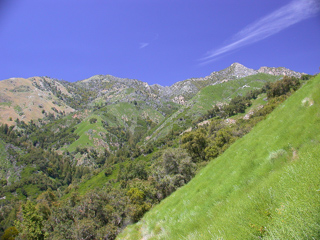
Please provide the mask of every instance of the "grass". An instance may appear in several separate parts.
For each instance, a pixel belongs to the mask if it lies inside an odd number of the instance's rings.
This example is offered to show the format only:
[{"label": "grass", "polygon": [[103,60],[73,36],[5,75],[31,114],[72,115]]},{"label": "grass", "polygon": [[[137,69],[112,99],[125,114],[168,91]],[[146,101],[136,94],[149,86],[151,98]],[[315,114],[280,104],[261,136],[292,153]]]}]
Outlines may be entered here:
[{"label": "grass", "polygon": [[[76,126],[76,128],[75,133],[79,135],[81,137],[74,142],[70,145],[68,146],[67,150],[70,152],[74,151],[78,147],[82,148],[85,147],[91,147],[95,146],[94,143],[94,139],[99,139],[103,138],[99,135],[100,132],[104,132],[104,133],[108,132],[102,127],[101,121],[101,117],[97,115],[90,115],[89,117]],[[97,122],[92,124],[89,122],[91,118],[96,118]]]},{"label": "grass", "polygon": [[119,167],[117,163],[115,166],[114,164],[115,169],[113,170],[112,174],[106,177],[104,173],[106,171],[102,171],[96,175],[84,182],[80,184],[79,185],[78,191],[80,195],[81,195],[85,194],[88,190],[96,188],[101,188],[105,185],[107,181],[112,179],[116,179],[119,171]]},{"label": "grass", "polygon": [[[320,150],[320,75],[311,80],[271,113],[264,121],[259,123],[250,133],[237,141],[221,156],[208,164],[194,179],[167,198],[145,215],[141,221],[136,224],[129,226],[119,235],[117,239],[260,239],[320,239],[320,180],[319,176],[320,168],[319,154]],[[306,98],[311,99],[311,104],[304,104]]]},{"label": "grass", "polygon": [[237,115],[230,117],[233,119],[237,119],[242,118],[247,114],[248,114],[252,113],[256,111],[261,107],[267,103],[267,100],[263,100],[268,97],[267,96],[266,93],[261,93],[256,99],[252,100],[251,101],[252,105],[246,109],[244,113],[238,113]]},{"label": "grass", "polygon": [[[141,105],[135,106],[129,103],[124,102],[105,107],[100,110],[96,111],[75,127],[77,128],[75,133],[79,135],[79,139],[65,149],[70,152],[74,151],[77,147],[83,148],[84,147],[97,147],[94,140],[102,140],[106,142],[106,144],[110,144],[113,138],[111,133],[108,132],[102,125],[101,121],[106,121],[110,127],[117,127],[118,125],[121,127],[131,131],[133,134],[138,126],[139,126],[138,121],[139,118],[146,119],[148,116],[153,122],[158,122],[162,121],[164,117],[155,109],[151,107],[145,105]],[[92,124],[88,121],[92,118],[96,118],[97,122]],[[104,135],[108,135],[107,139]]]},{"label": "grass", "polygon": [[257,88],[261,88],[266,82],[273,82],[281,78],[278,76],[272,76],[265,74],[260,74],[254,75],[239,79],[233,80],[220,84],[208,86],[201,90],[192,100],[192,106],[189,112],[194,113],[199,112],[199,108],[204,113],[209,109],[215,104],[219,102],[229,102],[231,98],[235,97],[238,95],[244,95],[248,92]]},{"label": "grass", "polygon": [[15,105],[14,108],[15,112],[20,115],[21,114],[23,114],[23,110],[22,109],[19,105]]},{"label": "grass", "polygon": [[[105,176],[104,170],[103,170],[96,175],[93,176],[87,180],[86,180],[82,182],[74,189],[73,189],[62,197],[63,200],[65,200],[69,198],[74,191],[75,193],[75,191],[81,195],[85,195],[88,191],[96,188],[100,188],[101,189],[109,180],[116,179],[119,171],[120,169],[118,164],[114,164],[114,169],[111,175],[107,176]],[[114,183],[115,186],[119,185],[117,184],[119,183]]]},{"label": "grass", "polygon": [[2,140],[0,138],[0,161],[2,162],[6,160],[7,155],[5,150],[5,146]]},{"label": "grass", "polygon": [[[182,118],[187,120],[183,127],[181,128],[186,129],[191,126],[192,121],[195,120],[205,113],[210,109],[216,104],[220,102],[228,102],[234,97],[238,95],[243,95],[252,90],[257,88],[261,88],[266,82],[273,82],[278,80],[282,77],[278,76],[273,76],[266,74],[262,73],[250,76],[239,79],[231,80],[227,82],[219,84],[213,85],[208,86],[204,88],[191,99],[187,105],[182,107],[179,111],[176,112],[162,123],[158,125],[158,128],[152,136],[151,140],[163,137],[170,132],[172,128],[174,123],[179,123],[178,119]],[[182,125],[183,123],[178,124]]]}]

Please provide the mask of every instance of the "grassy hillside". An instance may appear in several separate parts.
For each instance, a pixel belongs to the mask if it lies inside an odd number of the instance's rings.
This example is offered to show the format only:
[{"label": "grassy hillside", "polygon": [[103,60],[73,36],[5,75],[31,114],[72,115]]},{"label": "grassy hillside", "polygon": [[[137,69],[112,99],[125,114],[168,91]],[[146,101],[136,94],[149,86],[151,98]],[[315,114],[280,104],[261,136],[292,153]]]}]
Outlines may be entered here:
[{"label": "grassy hillside", "polygon": [[264,87],[262,86],[267,82],[274,82],[282,78],[282,76],[275,76],[261,73],[254,75],[249,76],[239,79],[231,80],[220,84],[212,85],[205,87],[198,92],[188,103],[173,114],[162,123],[158,127],[154,133],[150,137],[150,139],[155,139],[163,137],[169,133],[171,129],[183,131],[184,130],[191,126],[193,120],[195,120],[204,114],[216,104],[220,102],[225,103],[229,102],[232,98],[238,95],[244,95],[251,90]]},{"label": "grassy hillside", "polygon": [[[103,122],[107,123],[108,127],[115,128],[119,127],[125,131],[129,131],[133,134],[144,134],[144,130],[148,129],[147,120],[155,125],[157,123],[163,120],[164,117],[155,109],[142,103],[134,104],[123,102],[107,106],[106,106],[90,114],[80,123],[76,127],[75,133],[79,135],[79,139],[71,144],[67,149],[70,152],[74,151],[77,147],[81,148],[88,147],[94,147],[101,150],[105,148],[109,150],[114,146],[118,146],[119,138],[109,131],[103,126]],[[90,119],[96,119],[96,122],[90,124]]]},{"label": "grassy hillside", "polygon": [[320,165],[319,159],[320,145],[320,115],[319,111],[320,99],[320,74],[315,79],[311,80],[268,116],[266,120],[258,124],[248,135],[237,141],[222,155],[207,166],[188,184],[174,193],[149,212],[136,224],[128,227],[117,239],[255,239],[259,238],[272,239],[320,239],[320,204],[320,181],[319,177]]},{"label": "grassy hillside", "polygon": [[205,112],[209,109],[215,104],[219,102],[228,102],[232,98],[238,95],[244,95],[251,90],[258,88],[262,88],[266,82],[273,82],[278,80],[282,78],[281,76],[274,76],[260,73],[255,75],[249,76],[239,79],[233,80],[219,84],[208,86],[203,89],[194,97],[189,105],[191,105],[190,113],[197,114],[199,115],[199,112]]},{"label": "grassy hillside", "polygon": [[[82,148],[87,147],[91,147],[96,146],[97,148],[105,146],[101,142],[99,146],[98,144],[98,140],[102,138],[102,132],[106,132],[106,130],[102,127],[101,120],[101,116],[91,115],[91,116],[87,118],[77,125],[76,128],[75,133],[79,135],[80,137],[67,148],[68,151],[73,151],[78,147]],[[92,124],[89,122],[91,118],[96,118],[98,122]]]}]

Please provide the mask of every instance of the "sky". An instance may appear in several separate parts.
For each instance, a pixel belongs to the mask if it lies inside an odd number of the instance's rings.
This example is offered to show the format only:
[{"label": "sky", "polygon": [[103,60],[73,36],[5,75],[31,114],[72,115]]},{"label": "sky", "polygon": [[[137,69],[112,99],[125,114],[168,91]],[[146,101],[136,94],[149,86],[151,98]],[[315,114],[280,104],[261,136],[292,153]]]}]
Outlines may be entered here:
[{"label": "sky", "polygon": [[0,80],[16,77],[46,76],[71,82],[82,80],[98,74],[109,75],[124,78],[137,79],[148,83],[169,86],[176,82],[195,77],[204,77],[215,71],[223,70],[236,61],[249,68],[258,69],[262,66],[275,67],[285,67],[295,71],[311,74],[320,73],[320,0],[164,0],[16,0],[0,0]]}]

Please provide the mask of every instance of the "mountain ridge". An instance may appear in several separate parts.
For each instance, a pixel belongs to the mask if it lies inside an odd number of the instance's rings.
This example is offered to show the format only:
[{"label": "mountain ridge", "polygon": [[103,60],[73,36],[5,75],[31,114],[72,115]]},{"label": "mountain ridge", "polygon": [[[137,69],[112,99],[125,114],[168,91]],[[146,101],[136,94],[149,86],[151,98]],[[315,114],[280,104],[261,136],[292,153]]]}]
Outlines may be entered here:
[{"label": "mountain ridge", "polygon": [[[304,76],[300,79],[267,74],[248,69],[240,64],[234,64],[229,68],[212,75],[211,79],[190,80],[180,85],[188,94],[172,97],[176,90],[163,95],[164,90],[158,85],[152,87],[148,84],[137,80],[122,79],[108,75],[96,75],[87,80],[74,83],[43,77],[5,80],[0,88],[6,95],[1,94],[0,110],[7,109],[12,110],[16,115],[6,115],[10,124],[0,124],[0,185],[0,202],[8,207],[0,209],[0,235],[15,226],[18,230],[20,238],[26,238],[20,224],[24,224],[28,217],[23,213],[23,218],[15,214],[22,208],[31,204],[36,206],[35,213],[42,217],[39,236],[50,235],[52,239],[62,239],[99,238],[113,239],[127,224],[138,221],[145,212],[185,184],[210,161],[220,155],[237,139],[241,138],[283,101],[303,85],[313,76]],[[311,94],[302,101],[303,108],[317,104]],[[34,121],[28,121],[28,114],[34,110],[44,115]],[[286,152],[295,156],[301,154],[298,148],[293,149],[288,146]],[[52,202],[47,205],[41,205],[44,198]],[[69,107],[70,114],[62,109]],[[68,216],[60,213],[69,212]],[[68,230],[60,231],[67,226]],[[259,228],[265,224],[259,223]],[[14,201],[21,201],[17,205]],[[59,223],[52,220],[59,219]],[[273,74],[278,74],[282,69]]]},{"label": "mountain ridge", "polygon": [[[169,86],[162,86],[158,84],[150,85],[146,82],[134,79],[121,78],[110,75],[95,75],[89,78],[75,82],[70,82],[54,79],[48,77],[12,78],[0,81],[0,102],[1,122],[12,125],[14,119],[20,118],[27,121],[40,119],[50,113],[56,116],[63,113],[66,114],[85,107],[103,104],[114,104],[118,102],[125,102],[142,101],[155,108],[164,108],[164,106],[173,102],[174,104],[183,105],[195,96],[199,91],[205,87],[218,84],[261,73],[277,76],[290,76],[301,77],[302,73],[296,72],[283,67],[276,68],[262,67],[257,70],[248,68],[239,63],[233,63],[228,67],[217,72],[213,72],[206,77],[192,78],[177,82]],[[37,99],[28,104],[25,104],[33,98]]]},{"label": "mountain ridge", "polygon": [[320,165],[317,157],[319,152],[319,137],[317,133],[319,117],[318,113],[320,80],[319,75],[302,87],[274,110],[266,119],[255,126],[250,133],[236,141],[230,148],[200,171],[189,183],[179,189],[151,210],[137,223],[127,227],[116,239],[294,239],[319,238],[319,213],[318,209],[319,195],[319,181],[317,175]]}]

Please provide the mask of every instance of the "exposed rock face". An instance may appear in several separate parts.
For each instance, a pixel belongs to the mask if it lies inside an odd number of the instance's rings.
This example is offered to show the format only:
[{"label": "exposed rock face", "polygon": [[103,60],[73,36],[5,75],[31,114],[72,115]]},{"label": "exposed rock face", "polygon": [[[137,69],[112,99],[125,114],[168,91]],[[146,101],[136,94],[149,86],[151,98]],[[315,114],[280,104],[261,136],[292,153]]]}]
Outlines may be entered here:
[{"label": "exposed rock face", "polygon": [[279,68],[271,67],[262,67],[256,72],[261,73],[263,73],[273,75],[277,75],[292,76],[300,78],[303,74],[303,73],[296,72],[283,67],[277,67]]},{"label": "exposed rock face", "polygon": [[283,67],[276,68],[268,67],[262,67],[258,70],[250,69],[239,63],[234,63],[227,68],[220,71],[211,73],[210,75],[203,78],[193,78],[178,82],[169,87],[162,88],[162,92],[164,95],[173,99],[178,96],[183,95],[187,101],[191,98],[202,88],[209,85],[213,85],[225,82],[232,80],[241,78],[253,75],[260,73],[265,73],[265,74],[301,77],[301,73],[293,71]]},{"label": "exposed rock face", "polygon": [[[227,68],[220,71],[211,73],[210,75],[202,78],[192,78],[178,82],[170,86],[162,86],[158,84],[148,85],[147,83],[132,79],[119,78],[109,75],[96,75],[88,79],[76,83],[84,86],[88,89],[101,92],[101,96],[111,103],[115,101],[131,101],[134,99],[146,101],[151,99],[159,101],[170,101],[181,104],[185,104],[190,99],[201,89],[206,86],[217,84],[253,75],[260,73],[264,73],[274,75],[282,75],[299,77],[303,74],[292,71],[283,67],[277,68],[262,67],[258,70],[250,69],[239,63],[234,63]],[[131,89],[135,89],[129,93]]]},{"label": "exposed rock face", "polygon": [[184,97],[180,95],[179,97],[174,97],[174,99],[172,101],[181,105],[185,105],[186,103]]},{"label": "exposed rock face", "polygon": [[218,71],[219,75],[224,75],[233,77],[237,78],[241,78],[256,74],[258,73],[254,70],[246,67],[239,63],[233,63],[231,66],[219,72]]}]

